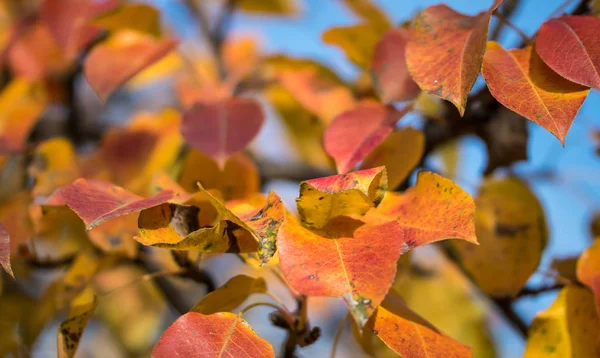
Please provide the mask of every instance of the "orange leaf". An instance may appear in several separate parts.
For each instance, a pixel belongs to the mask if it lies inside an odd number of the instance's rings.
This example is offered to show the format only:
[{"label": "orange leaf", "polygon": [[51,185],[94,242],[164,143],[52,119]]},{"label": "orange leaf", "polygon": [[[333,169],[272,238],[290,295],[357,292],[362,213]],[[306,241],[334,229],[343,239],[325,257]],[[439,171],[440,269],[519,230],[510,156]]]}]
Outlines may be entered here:
[{"label": "orange leaf", "polygon": [[600,26],[600,19],[592,16],[561,16],[563,17],[548,20],[540,27],[536,41],[536,51],[547,65],[563,77],[573,82],[600,90],[600,40],[598,36],[598,30]]},{"label": "orange leaf", "polygon": [[64,49],[69,59],[74,56],[94,39],[100,32],[101,29],[88,23],[93,18],[111,10],[118,6],[118,1],[112,0],[43,0],[40,10],[42,20],[59,45]]},{"label": "orange leaf", "polygon": [[229,156],[245,148],[258,133],[262,126],[264,119],[264,114],[259,104],[254,99],[238,98],[232,98],[227,100],[214,103],[198,103],[184,114],[181,128],[181,132],[186,141],[194,148],[215,159],[222,167]]},{"label": "orange leaf", "polygon": [[471,349],[440,332],[430,323],[408,308],[400,297],[393,290],[386,298],[369,323],[369,328],[390,348],[403,357],[410,358],[426,357],[435,358],[448,358],[471,357]]},{"label": "orange leaf", "polygon": [[468,95],[480,72],[491,14],[500,5],[501,1],[496,0],[490,9],[475,16],[469,16],[458,13],[444,4],[428,7],[417,16],[412,33],[406,48],[406,63],[411,74],[416,83],[426,92],[452,102],[463,116],[465,109]]},{"label": "orange leaf", "polygon": [[152,197],[145,199],[139,196],[129,192],[122,188],[103,181],[91,180],[80,178],[75,181],[71,184],[56,191],[48,200],[48,205],[68,205],[84,222],[88,230],[108,220],[124,215],[136,212],[162,204],[172,199],[175,194],[171,191],[162,191]]},{"label": "orange leaf", "polygon": [[111,36],[107,41],[94,47],[86,58],[84,64],[84,73],[89,83],[101,100],[106,101],[111,94],[120,86],[142,70],[161,59],[177,46],[177,41],[170,39],[155,39],[149,35],[145,35],[127,30],[123,30]]},{"label": "orange leaf", "polygon": [[596,309],[600,317],[600,240],[596,239],[593,244],[582,253],[577,263],[577,275],[578,279],[590,288],[594,294],[596,302]]},{"label": "orange leaf", "polygon": [[515,49],[508,51],[495,42],[489,41],[483,63],[482,74],[492,95],[501,103],[508,108],[545,128],[557,137],[563,145],[567,133],[579,109],[583,103],[590,89],[588,89],[564,79],[554,72],[540,59],[531,46],[523,49]]},{"label": "orange leaf", "polygon": [[387,188],[387,179],[385,167],[378,167],[350,173],[308,180],[300,183],[300,194],[296,201],[300,218],[305,225],[320,228],[326,225],[329,220],[337,216],[346,215],[361,215],[366,213],[370,208],[375,207],[381,202]]},{"label": "orange leaf", "polygon": [[396,273],[396,264],[402,252],[404,238],[401,225],[394,221],[381,224],[369,224],[347,217],[339,217],[330,221],[326,227],[318,231],[311,231],[303,227],[295,220],[289,217],[280,230],[277,243],[279,251],[280,265],[287,281],[297,291],[308,296],[324,296],[343,297],[357,323],[361,328],[384,298],[392,284]]},{"label": "orange leaf", "polygon": [[392,107],[388,107],[372,102],[366,102],[361,104],[356,108],[341,114],[334,119],[327,129],[324,136],[325,149],[336,161],[338,172],[343,173],[347,172],[353,169],[355,165],[370,153],[378,144],[382,142],[389,133],[391,133],[395,125],[411,108],[409,105],[399,112]]},{"label": "orange leaf", "polygon": [[418,175],[416,185],[403,193],[388,193],[373,214],[396,220],[402,225],[405,251],[420,246],[447,239],[456,238],[462,239],[477,244],[474,221],[475,205],[471,196],[452,181],[430,172],[421,171]]},{"label": "orange leaf", "polygon": [[274,357],[274,352],[272,346],[253,331],[247,322],[238,315],[226,312],[205,315],[195,312],[189,312],[179,318],[165,331],[152,351],[152,358],[189,357],[196,357],[200,355],[207,358],[227,356],[232,357]]},{"label": "orange leaf", "polygon": [[419,87],[413,80],[407,68],[405,58],[405,48],[409,38],[407,30],[401,28],[399,29],[391,29],[386,32],[381,40],[376,45],[371,63],[371,72],[374,86],[379,94],[381,100],[385,103],[399,101],[405,101],[414,99],[421,91]]},{"label": "orange leaf", "polygon": [[0,224],[0,264],[8,274],[14,278],[14,274],[11,267],[10,260],[11,247],[10,242],[10,237],[8,231]]}]

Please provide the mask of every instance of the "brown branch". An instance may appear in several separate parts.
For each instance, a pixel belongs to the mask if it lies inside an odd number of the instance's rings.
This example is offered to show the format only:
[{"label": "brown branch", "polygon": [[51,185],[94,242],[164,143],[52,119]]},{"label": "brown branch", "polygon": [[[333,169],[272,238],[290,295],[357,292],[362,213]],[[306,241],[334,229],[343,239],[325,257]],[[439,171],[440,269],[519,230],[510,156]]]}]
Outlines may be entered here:
[{"label": "brown branch", "polygon": [[534,288],[528,287],[523,288],[518,294],[517,297],[529,296],[536,295],[547,292],[550,292],[562,289],[566,285],[563,283],[555,283],[555,284],[537,287]]},{"label": "brown branch", "polygon": [[523,338],[527,337],[528,328],[528,324],[517,314],[513,307],[513,302],[514,302],[512,298],[496,298],[492,300],[501,311],[515,329],[521,334]]}]

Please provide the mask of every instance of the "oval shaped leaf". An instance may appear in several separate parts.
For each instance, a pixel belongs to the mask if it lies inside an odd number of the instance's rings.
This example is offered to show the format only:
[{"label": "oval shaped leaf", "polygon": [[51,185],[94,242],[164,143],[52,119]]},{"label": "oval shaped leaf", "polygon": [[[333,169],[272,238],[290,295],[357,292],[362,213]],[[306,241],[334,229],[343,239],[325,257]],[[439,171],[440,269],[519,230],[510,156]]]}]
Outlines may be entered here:
[{"label": "oval shaped leaf", "polygon": [[274,351],[270,344],[255,333],[247,322],[238,315],[226,312],[209,315],[205,315],[195,312],[189,312],[179,318],[165,331],[152,351],[152,358],[191,357],[196,357],[200,351],[203,357],[210,358],[218,358],[226,356],[233,357],[274,357]]},{"label": "oval shaped leaf", "polygon": [[573,82],[600,90],[600,38],[597,33],[600,26],[600,19],[592,16],[564,16],[548,20],[540,27],[536,40],[536,51],[547,65],[563,77]]},{"label": "oval shaped leaf", "polygon": [[219,312],[227,312],[233,310],[245,301],[252,293],[263,293],[267,291],[266,283],[263,278],[255,278],[245,275],[237,275],[229,280],[222,286],[211,292],[202,298],[190,311],[196,312],[208,315]]},{"label": "oval shaped leaf", "polygon": [[545,128],[558,138],[563,145],[567,133],[579,109],[587,96],[589,89],[562,78],[545,64],[530,46],[523,49],[515,49],[508,51],[495,42],[489,41],[483,61],[482,74],[492,95],[502,104],[508,108]]},{"label": "oval shaped leaf", "polygon": [[254,99],[240,98],[232,98],[227,100],[213,103],[198,103],[184,114],[181,129],[182,135],[191,146],[214,159],[223,167],[225,160],[231,155],[243,149],[251,142],[261,129],[264,119],[264,114],[259,104]]},{"label": "oval shaped leaf", "polygon": [[378,144],[382,142],[389,133],[391,133],[395,125],[411,108],[406,106],[402,111],[398,111],[392,107],[388,107],[372,102],[361,103],[357,108],[341,114],[335,118],[326,130],[324,137],[324,142],[327,153],[333,157],[336,163],[339,173],[345,173],[353,169],[355,165],[370,153]]}]

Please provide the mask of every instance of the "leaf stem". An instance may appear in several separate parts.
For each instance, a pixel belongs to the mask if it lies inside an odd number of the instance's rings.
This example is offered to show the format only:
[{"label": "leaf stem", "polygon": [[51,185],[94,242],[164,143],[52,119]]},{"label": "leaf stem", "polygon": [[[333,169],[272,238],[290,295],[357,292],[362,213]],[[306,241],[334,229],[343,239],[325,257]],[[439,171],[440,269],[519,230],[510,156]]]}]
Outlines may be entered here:
[{"label": "leaf stem", "polygon": [[341,320],[336,331],[335,337],[333,343],[331,354],[331,358],[335,358],[338,344],[349,316],[349,312],[347,312]]}]

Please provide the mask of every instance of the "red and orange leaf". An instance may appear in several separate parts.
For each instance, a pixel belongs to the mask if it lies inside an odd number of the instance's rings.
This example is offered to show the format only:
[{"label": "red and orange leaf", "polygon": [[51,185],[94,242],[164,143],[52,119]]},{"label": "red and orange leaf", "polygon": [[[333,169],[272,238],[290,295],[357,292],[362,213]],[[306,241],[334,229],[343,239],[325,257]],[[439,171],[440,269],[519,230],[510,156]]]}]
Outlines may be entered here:
[{"label": "red and orange leaf", "polygon": [[181,133],[187,142],[194,148],[216,160],[222,167],[229,156],[245,148],[259,132],[264,121],[264,114],[259,104],[254,99],[240,98],[232,98],[227,100],[210,103],[198,103],[184,114],[181,129]]},{"label": "red and orange leaf", "polygon": [[201,357],[212,358],[217,358],[225,356],[234,357],[274,357],[274,351],[270,344],[255,333],[247,322],[238,315],[226,312],[209,315],[205,315],[195,312],[189,312],[179,318],[165,331],[152,351],[152,358],[191,357],[197,357],[201,353]]},{"label": "red and orange leaf", "polygon": [[561,77],[546,65],[531,46],[523,49],[515,49],[508,51],[495,42],[489,41],[483,62],[482,74],[492,95],[502,104],[508,108],[545,128],[557,137],[563,145],[568,131],[579,109],[587,96],[589,89],[569,81]]},{"label": "red and orange leaf", "polygon": [[480,71],[487,38],[488,28],[492,12],[501,4],[502,0],[496,0],[491,8],[487,11],[474,16],[463,15],[443,4],[428,7],[417,16],[406,49],[406,63],[409,71],[416,83],[426,92],[449,101],[457,107],[461,115],[464,114],[468,95],[478,76]]},{"label": "red and orange leaf", "polygon": [[40,10],[42,20],[54,38],[66,53],[69,58],[73,57],[99,35],[101,29],[89,23],[93,18],[113,9],[118,6],[118,1],[114,0],[43,0]]},{"label": "red and orange leaf", "polygon": [[457,238],[473,243],[477,243],[474,224],[475,204],[471,196],[452,181],[430,172],[421,171],[418,175],[416,185],[403,193],[388,192],[377,209],[373,210],[373,215],[380,215],[387,218],[397,220],[401,225],[403,230],[404,250],[409,250],[415,247],[426,245],[441,240]]},{"label": "red and orange leaf", "polygon": [[354,172],[309,180],[300,183],[300,194],[296,200],[298,212],[304,225],[320,228],[326,225],[330,219],[343,215],[363,215],[371,208],[378,206],[383,199],[387,186],[387,177],[385,167],[379,167]]},{"label": "red and orange leaf", "polygon": [[48,205],[68,205],[84,222],[88,230],[108,220],[124,215],[136,212],[162,204],[172,199],[175,194],[171,191],[162,191],[155,195],[146,199],[129,192],[122,188],[103,181],[93,180],[88,180],[81,178],[75,181],[71,184],[56,191],[48,200]]},{"label": "red and orange leaf", "polygon": [[393,282],[396,272],[396,264],[402,252],[404,238],[402,228],[397,222],[391,221],[381,224],[369,224],[347,217],[339,217],[330,221],[328,225],[321,230],[311,231],[303,227],[295,219],[289,218],[279,232],[278,243],[280,265],[287,282],[297,291],[308,296],[322,296],[343,297],[357,323],[362,327],[377,307],[382,302]]},{"label": "red and orange leaf", "polygon": [[177,41],[170,39],[156,39],[151,36],[127,30],[122,30],[112,36],[106,41],[94,47],[86,58],[84,64],[84,73],[89,83],[101,100],[106,101],[110,95],[120,86],[142,70],[161,59],[177,46]]},{"label": "red and orange leaf", "polygon": [[471,349],[439,331],[430,323],[407,307],[403,301],[395,292],[391,291],[368,324],[368,328],[392,350],[403,357],[412,358],[428,357],[433,358],[454,358],[471,357]]},{"label": "red and orange leaf", "polygon": [[600,19],[592,16],[563,16],[546,21],[540,28],[536,40],[536,51],[547,65],[563,77],[573,82],[600,90],[600,38],[597,33],[600,26]]},{"label": "red and orange leaf", "polygon": [[584,251],[577,262],[577,275],[578,279],[590,288],[594,294],[596,303],[596,309],[600,317],[600,240],[596,239],[591,246]]},{"label": "red and orange leaf", "polygon": [[408,31],[404,29],[401,28],[397,29],[389,29],[375,47],[374,54],[371,63],[371,73],[374,86],[383,102],[386,103],[398,101],[405,101],[414,99],[421,91],[418,85],[415,83],[407,69],[405,58],[405,50],[409,37]]},{"label": "red and orange leaf", "polygon": [[10,237],[8,231],[0,224],[0,264],[8,274],[14,278],[14,274],[11,267],[10,260],[11,247],[10,242]]},{"label": "red and orange leaf", "polygon": [[395,125],[410,109],[409,105],[400,111],[392,107],[384,106],[374,102],[366,102],[361,104],[356,108],[341,114],[334,119],[326,130],[324,137],[324,141],[326,152],[334,158],[339,173],[345,173],[353,169],[355,165],[367,156],[377,145],[383,141],[388,134],[392,132]]}]

